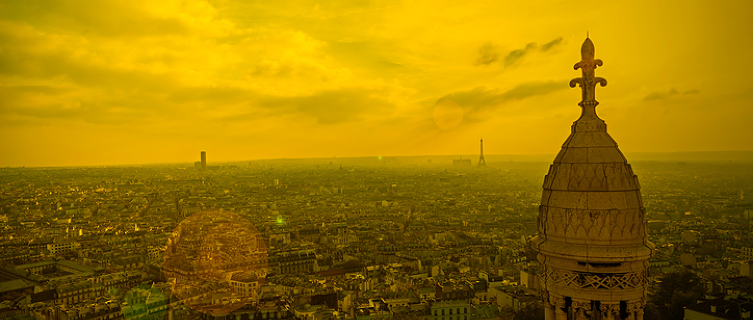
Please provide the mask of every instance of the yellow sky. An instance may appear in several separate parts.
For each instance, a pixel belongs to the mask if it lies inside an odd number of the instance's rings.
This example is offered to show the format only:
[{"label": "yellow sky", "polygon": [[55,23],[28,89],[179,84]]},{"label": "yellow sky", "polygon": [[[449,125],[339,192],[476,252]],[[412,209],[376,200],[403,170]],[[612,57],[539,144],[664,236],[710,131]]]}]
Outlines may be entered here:
[{"label": "yellow sky", "polygon": [[609,85],[597,88],[598,112],[624,152],[753,150],[753,44],[753,1],[410,1],[352,0],[328,1],[99,1],[0,1],[0,166],[52,166],[190,162],[198,160],[199,150],[207,150],[209,162],[269,158],[477,153],[479,137],[485,139],[485,152],[492,154],[556,154],[569,133],[570,125],[579,115],[580,89],[569,89],[568,80],[581,75],[572,66],[580,60],[580,46],[589,30],[598,57],[605,62],[595,73],[607,79]]}]

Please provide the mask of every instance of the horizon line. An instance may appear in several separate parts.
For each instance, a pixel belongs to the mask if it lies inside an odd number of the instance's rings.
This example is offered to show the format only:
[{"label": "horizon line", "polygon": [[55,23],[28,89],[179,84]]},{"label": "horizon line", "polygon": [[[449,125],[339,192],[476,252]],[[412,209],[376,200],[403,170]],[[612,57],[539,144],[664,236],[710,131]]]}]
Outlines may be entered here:
[{"label": "horizon line", "polygon": [[[352,156],[334,156],[326,157],[322,156],[302,157],[276,157],[238,160],[224,160],[210,161],[213,163],[228,163],[247,162],[277,160],[311,160],[334,159],[377,158],[398,158],[421,157],[431,157],[478,156],[480,153],[472,153],[468,154],[430,154],[408,155],[374,155]],[[6,166],[0,166],[0,169],[21,168],[74,168],[97,167],[134,167],[164,165],[173,165],[192,164],[197,161],[179,161],[177,162],[156,162],[140,163],[118,164],[95,164],[73,165],[43,166],[28,165]],[[695,153],[753,153],[753,150],[720,150],[718,151],[647,151],[623,152],[623,154],[644,154],[665,155]],[[506,154],[495,153],[484,153],[484,157],[491,156],[535,157],[556,156],[557,153]]]}]

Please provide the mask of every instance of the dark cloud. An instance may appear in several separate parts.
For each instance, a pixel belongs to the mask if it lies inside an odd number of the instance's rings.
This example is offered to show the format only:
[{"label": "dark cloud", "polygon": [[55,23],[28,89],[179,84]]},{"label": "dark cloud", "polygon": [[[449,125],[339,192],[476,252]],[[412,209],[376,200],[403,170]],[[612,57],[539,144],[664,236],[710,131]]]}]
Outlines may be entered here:
[{"label": "dark cloud", "polygon": [[521,84],[506,92],[502,96],[503,100],[521,99],[530,97],[535,96],[547,94],[555,91],[568,88],[567,86],[562,84],[567,82],[565,81],[550,81],[546,82],[533,82]]},{"label": "dark cloud", "polygon": [[375,69],[381,72],[389,72],[404,71],[405,65],[396,59],[396,53],[400,50],[394,42],[384,41],[331,41],[322,49],[345,65],[352,66],[356,66],[371,69]]},{"label": "dark cloud", "polygon": [[166,35],[187,34],[190,27],[178,19],[155,16],[127,2],[109,1],[92,1],[85,4],[67,1],[49,0],[47,1],[14,1],[3,3],[3,10],[0,10],[0,19],[31,24],[43,30],[54,30],[58,32],[63,29],[83,35],[122,36],[138,36],[153,37],[157,35]]},{"label": "dark cloud", "polygon": [[315,117],[320,124],[331,124],[355,121],[361,120],[366,114],[377,114],[393,109],[393,104],[383,99],[380,92],[359,88],[349,88],[337,90],[328,90],[306,96],[294,97],[263,97],[252,104],[266,109],[273,109],[275,114],[288,113],[298,113]]},{"label": "dark cloud", "polygon": [[[670,97],[681,93],[676,88],[672,88],[668,91],[664,92],[659,91],[655,91],[650,93],[642,100],[647,101],[666,99]],[[690,89],[692,90],[687,90],[682,93],[684,94],[695,94],[700,93],[700,91],[696,89]]]},{"label": "dark cloud", "polygon": [[490,42],[483,45],[478,49],[479,53],[479,56],[476,60],[475,65],[488,65],[498,60],[499,58],[499,53],[496,46]]},{"label": "dark cloud", "polygon": [[540,49],[542,52],[546,52],[562,43],[563,39],[562,37],[559,37],[555,39],[542,45]]},{"label": "dark cloud", "polygon": [[8,86],[0,86],[0,96],[7,98],[0,102],[1,106],[3,102],[7,102],[8,98],[14,96],[19,96],[24,94],[43,95],[51,95],[62,94],[71,92],[74,88],[63,86],[39,85],[10,85]]},{"label": "dark cloud", "polygon": [[489,89],[486,87],[478,87],[471,90],[455,92],[445,95],[438,99],[437,103],[446,100],[451,100],[456,102],[464,109],[466,117],[471,120],[480,121],[486,111],[498,108],[506,102],[512,100],[516,100],[548,94],[558,90],[566,89],[565,81],[550,81],[546,82],[533,82],[521,84],[507,91],[502,91],[498,89]]},{"label": "dark cloud", "polygon": [[216,87],[185,87],[175,91],[167,97],[169,101],[177,103],[186,103],[195,102],[215,104],[230,104],[248,101],[259,95],[254,92],[249,90],[235,87],[223,86]]},{"label": "dark cloud", "polygon": [[110,65],[97,65],[85,59],[77,58],[72,50],[64,50],[37,52],[33,50],[27,50],[22,46],[15,46],[15,43],[7,44],[13,50],[0,50],[0,73],[12,75],[22,76],[28,79],[48,79],[56,77],[62,77],[79,85],[90,87],[109,88],[128,88],[163,92],[171,88],[181,80],[170,73],[155,74],[138,68],[130,69],[120,68]]},{"label": "dark cloud", "polygon": [[373,115],[391,111],[395,106],[383,98],[385,92],[379,89],[349,88],[323,91],[303,96],[284,96],[264,94],[249,90],[229,88],[194,88],[185,90],[170,99],[178,102],[189,101],[193,102],[202,101],[209,103],[223,102],[230,104],[241,102],[247,109],[236,115],[218,118],[222,121],[242,121],[290,115],[301,115],[315,118],[319,124],[333,124],[359,121]]},{"label": "dark cloud", "polygon": [[537,43],[530,43],[524,48],[511,51],[505,58],[504,63],[505,67],[511,66],[521,59],[531,51],[535,49],[537,45],[535,44]]},{"label": "dark cloud", "polygon": [[13,100],[4,102],[2,106],[3,110],[0,115],[5,120],[12,119],[29,123],[44,122],[48,120],[59,121],[70,123],[81,122],[97,124],[130,125],[136,124],[153,123],[164,116],[159,108],[155,108],[154,103],[150,98],[136,97],[131,97],[127,100],[119,99],[107,99],[100,101],[82,101],[68,98],[58,101],[42,103],[32,106],[27,105],[24,100]]},{"label": "dark cloud", "polygon": [[[531,52],[538,48],[542,52],[546,52],[559,45],[563,42],[563,37],[559,37],[550,41],[539,47],[536,43],[532,42],[527,44],[524,48],[510,51],[504,59],[504,66],[508,67],[513,65],[519,61]],[[479,48],[479,56],[474,65],[488,65],[499,60],[499,53],[496,47],[491,43],[487,43]]]},{"label": "dark cloud", "polygon": [[643,100],[646,101],[656,100],[665,99],[669,97],[669,95],[668,93],[658,92],[652,92],[645,96]]}]

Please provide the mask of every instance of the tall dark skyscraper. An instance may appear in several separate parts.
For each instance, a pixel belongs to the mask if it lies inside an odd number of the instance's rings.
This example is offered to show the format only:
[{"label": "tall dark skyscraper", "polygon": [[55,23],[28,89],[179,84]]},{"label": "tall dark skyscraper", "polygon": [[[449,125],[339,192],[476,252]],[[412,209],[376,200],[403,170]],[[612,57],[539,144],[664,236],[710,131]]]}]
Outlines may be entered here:
[{"label": "tall dark skyscraper", "polygon": [[206,151],[201,151],[201,170],[206,170],[207,166],[206,163]]},{"label": "tall dark skyscraper", "polygon": [[481,139],[480,142],[480,157],[478,162],[478,166],[483,167],[487,166],[486,165],[483,152],[483,139]]}]

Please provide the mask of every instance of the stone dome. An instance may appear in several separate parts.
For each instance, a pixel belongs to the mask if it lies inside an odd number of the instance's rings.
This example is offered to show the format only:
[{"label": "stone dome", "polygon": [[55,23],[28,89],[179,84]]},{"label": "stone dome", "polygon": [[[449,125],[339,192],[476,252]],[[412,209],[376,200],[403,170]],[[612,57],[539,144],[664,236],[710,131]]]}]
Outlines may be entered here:
[{"label": "stone dome", "polygon": [[621,260],[628,256],[646,260],[651,253],[651,249],[647,242],[645,210],[643,206],[638,179],[614,140],[606,131],[606,124],[593,113],[589,118],[585,108],[583,116],[572,125],[572,132],[563,145],[544,179],[538,226],[537,246],[540,252],[549,255],[566,255],[587,262],[596,261],[605,262]]},{"label": "stone dome", "polygon": [[582,55],[584,60],[575,65],[575,69],[582,68],[585,77],[573,79],[570,84],[572,88],[578,83],[583,90],[583,100],[579,104],[582,109],[581,117],[572,124],[570,136],[566,140],[544,179],[538,222],[538,234],[533,240],[532,245],[541,254],[575,260],[586,263],[607,263],[623,261],[627,259],[646,260],[651,256],[653,245],[647,241],[645,210],[643,206],[638,179],[614,140],[607,132],[605,122],[596,115],[595,107],[599,104],[593,97],[596,84],[606,85],[606,80],[593,76],[593,69],[602,64],[601,60],[593,60],[593,43],[587,38],[582,47]]},{"label": "stone dome", "polygon": [[570,87],[580,86],[582,91],[581,116],[572,124],[570,136],[566,140],[544,179],[542,196],[538,219],[538,233],[529,243],[538,253],[540,284],[545,307],[545,320],[581,319],[629,319],[642,320],[646,299],[648,260],[653,252],[653,244],[648,242],[646,216],[641,197],[638,179],[614,140],[606,131],[606,124],[596,114],[595,86],[606,86],[606,80],[594,75],[595,68],[602,65],[602,61],[594,58],[594,45],[587,37],[581,48],[581,60],[573,68],[582,70],[582,77],[571,80]]}]

